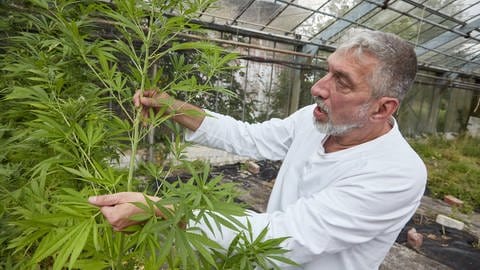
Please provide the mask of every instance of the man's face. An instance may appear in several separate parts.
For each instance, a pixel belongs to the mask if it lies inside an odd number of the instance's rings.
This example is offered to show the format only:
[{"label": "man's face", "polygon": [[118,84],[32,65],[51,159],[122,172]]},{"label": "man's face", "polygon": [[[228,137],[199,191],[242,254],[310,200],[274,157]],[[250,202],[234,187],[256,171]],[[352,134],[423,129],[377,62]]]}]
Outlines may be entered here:
[{"label": "man's face", "polygon": [[321,132],[333,135],[341,135],[353,129],[362,127],[368,120],[370,115],[369,111],[370,107],[371,87],[368,80],[371,76],[378,62],[374,57],[365,54],[359,59],[353,56],[348,52],[334,52],[328,59],[328,73],[311,87],[311,92],[315,99],[317,105],[313,113],[315,124]]}]

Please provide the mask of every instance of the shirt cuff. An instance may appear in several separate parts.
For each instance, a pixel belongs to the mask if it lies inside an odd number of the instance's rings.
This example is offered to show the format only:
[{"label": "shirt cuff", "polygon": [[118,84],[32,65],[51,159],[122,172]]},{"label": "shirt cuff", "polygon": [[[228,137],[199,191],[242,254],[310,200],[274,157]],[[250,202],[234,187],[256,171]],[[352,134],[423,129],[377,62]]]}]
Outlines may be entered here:
[{"label": "shirt cuff", "polygon": [[184,137],[186,141],[191,142],[196,142],[200,139],[210,130],[214,129],[215,124],[218,120],[218,119],[222,117],[224,115],[214,112],[204,109],[206,116],[203,120],[201,124],[196,131],[193,131],[187,128]]}]

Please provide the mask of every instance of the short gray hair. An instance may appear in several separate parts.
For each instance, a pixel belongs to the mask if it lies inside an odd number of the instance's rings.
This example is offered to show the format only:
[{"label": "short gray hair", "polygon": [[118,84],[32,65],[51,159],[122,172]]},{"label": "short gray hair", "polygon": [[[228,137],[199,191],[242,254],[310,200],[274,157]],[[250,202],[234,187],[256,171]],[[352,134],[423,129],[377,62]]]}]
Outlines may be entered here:
[{"label": "short gray hair", "polygon": [[344,41],[337,47],[337,51],[346,51],[354,53],[359,58],[364,54],[368,54],[373,56],[379,61],[379,65],[373,73],[370,82],[372,89],[372,96],[375,98],[386,96],[397,98],[401,101],[413,84],[417,70],[417,59],[413,47],[404,40],[393,34],[365,29],[352,28],[348,32],[344,37]]}]

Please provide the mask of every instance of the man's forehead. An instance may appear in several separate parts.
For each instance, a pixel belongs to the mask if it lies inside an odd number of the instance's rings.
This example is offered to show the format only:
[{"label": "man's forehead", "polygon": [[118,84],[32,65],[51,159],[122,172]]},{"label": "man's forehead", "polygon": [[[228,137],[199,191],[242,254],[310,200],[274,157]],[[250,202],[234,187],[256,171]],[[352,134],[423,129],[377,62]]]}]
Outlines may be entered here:
[{"label": "man's forehead", "polygon": [[[338,60],[342,60],[340,59],[346,57],[346,55],[340,55],[340,53],[336,52],[335,52],[331,54],[327,57],[327,63],[330,68],[340,69],[341,67]],[[350,63],[350,60],[349,61]]]},{"label": "man's forehead", "polygon": [[346,60],[350,64],[367,67],[368,66],[377,65],[379,62],[377,58],[373,54],[365,52],[360,53],[356,51],[352,50],[337,50],[328,56],[326,60],[329,66],[334,66],[341,69],[341,65],[334,65],[339,62],[336,60]]}]

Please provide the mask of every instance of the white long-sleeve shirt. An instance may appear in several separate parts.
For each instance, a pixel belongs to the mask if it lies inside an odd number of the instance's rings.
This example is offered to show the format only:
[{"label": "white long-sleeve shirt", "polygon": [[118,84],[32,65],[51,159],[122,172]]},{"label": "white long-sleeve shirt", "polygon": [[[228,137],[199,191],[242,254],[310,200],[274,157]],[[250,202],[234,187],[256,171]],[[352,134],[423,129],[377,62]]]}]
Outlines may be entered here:
[{"label": "white long-sleeve shirt", "polygon": [[[268,238],[289,237],[282,246],[291,251],[286,255],[303,266],[299,269],[357,270],[378,268],[401,230],[417,209],[424,191],[427,175],[425,165],[399,132],[396,122],[388,133],[371,141],[343,150],[327,154],[322,146],[327,137],[316,129],[312,114],[314,104],[298,111],[284,120],[274,119],[258,124],[248,124],[223,115],[209,112],[212,117],[206,117],[197,131],[185,134],[187,140],[257,159],[283,160],[270,197],[266,213],[250,213],[249,219],[253,226],[254,233],[258,234],[265,226],[269,227]],[[217,233],[209,235],[227,248],[235,233],[224,230],[222,234]]]}]

